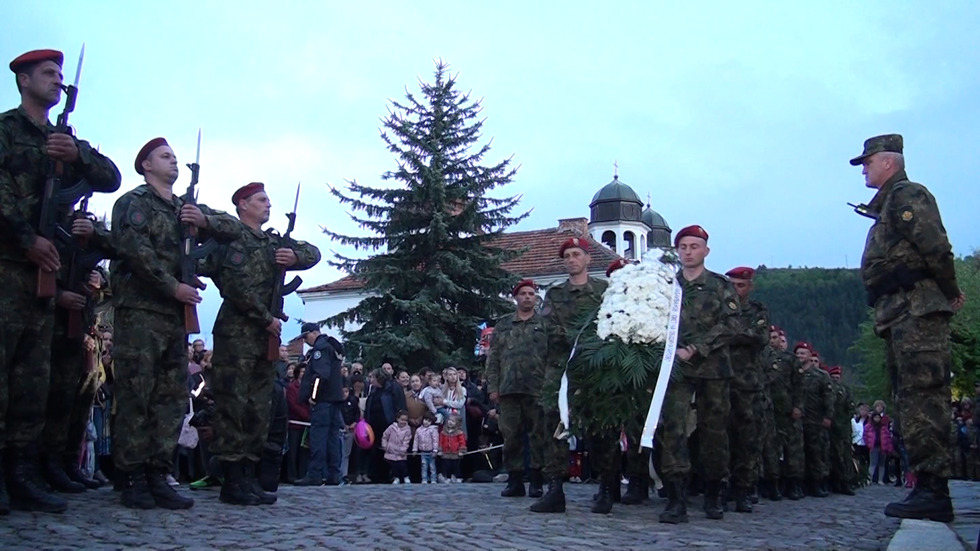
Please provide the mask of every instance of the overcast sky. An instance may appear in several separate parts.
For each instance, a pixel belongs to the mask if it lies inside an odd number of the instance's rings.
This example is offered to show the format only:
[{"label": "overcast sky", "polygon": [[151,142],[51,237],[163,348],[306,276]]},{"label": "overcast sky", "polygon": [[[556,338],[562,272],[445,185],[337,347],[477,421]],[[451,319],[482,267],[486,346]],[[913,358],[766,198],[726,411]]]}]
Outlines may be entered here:
[{"label": "overcast sky", "polygon": [[[230,211],[232,191],[253,180],[266,182],[273,205],[273,224],[282,228],[298,181],[304,182],[296,236],[318,245],[326,258],[339,248],[318,230],[321,225],[343,232],[357,232],[326,189],[350,179],[373,185],[396,164],[378,136],[388,103],[432,76],[435,58],[449,62],[461,88],[483,99],[486,139],[494,138],[489,163],[512,155],[521,167],[514,183],[497,193],[524,196],[520,207],[534,211],[517,229],[553,228],[558,218],[586,216],[593,193],[611,180],[615,160],[621,177],[676,229],[698,222],[710,232],[708,268],[723,272],[736,265],[857,267],[870,221],[851,212],[845,202],[868,202],[873,195],[848,159],[860,153],[864,138],[881,133],[903,133],[909,178],[927,185],[936,197],[956,254],[968,254],[980,245],[977,222],[980,121],[977,113],[980,6],[973,3],[797,2],[423,2],[26,2],[5,2],[0,48],[8,60],[35,47],[64,50],[66,80],[73,80],[79,47],[86,42],[86,56],[73,123],[79,134],[115,161],[124,175],[121,193],[142,183],[132,166],[135,154],[150,137],[166,136],[182,163],[192,161],[197,128],[203,128],[200,201]],[[303,275],[305,286],[325,283],[343,275],[323,263]],[[209,328],[221,299],[211,288],[201,309],[202,325]],[[15,108],[19,100],[12,76],[0,90],[0,107]],[[97,212],[109,211],[118,194],[92,200]],[[291,296],[286,312],[301,318],[302,302]],[[175,189],[186,188],[188,172],[183,171]],[[295,335],[299,328],[289,323],[285,335]]]}]

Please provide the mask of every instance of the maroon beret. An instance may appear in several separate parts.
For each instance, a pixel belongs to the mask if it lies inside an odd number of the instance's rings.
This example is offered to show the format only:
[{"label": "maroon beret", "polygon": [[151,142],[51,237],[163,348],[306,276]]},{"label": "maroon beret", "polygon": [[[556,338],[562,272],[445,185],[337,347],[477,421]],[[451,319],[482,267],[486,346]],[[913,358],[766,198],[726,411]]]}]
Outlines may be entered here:
[{"label": "maroon beret", "polygon": [[730,278],[735,279],[752,280],[756,271],[750,267],[736,267],[725,273]]},{"label": "maroon beret", "polygon": [[812,355],[812,357],[815,358],[819,359],[820,358],[820,354],[814,349],[812,347],[810,348]]},{"label": "maroon beret", "polygon": [[530,279],[523,279],[514,286],[512,290],[512,295],[516,296],[522,287],[530,287],[536,291],[538,290],[538,288],[534,281]]},{"label": "maroon beret", "polygon": [[141,149],[137,155],[134,163],[136,172],[141,175],[143,175],[144,171],[141,165],[143,161],[145,161],[153,151],[159,147],[169,145],[165,138],[157,137],[147,142]]},{"label": "maroon beret", "polygon": [[63,64],[64,56],[62,52],[55,50],[43,49],[41,50],[35,50],[27,52],[19,56],[10,62],[9,67],[12,72],[18,73],[21,68],[28,65],[44,61],[54,61],[60,68]]},{"label": "maroon beret", "polygon": [[793,349],[793,350],[795,354],[795,351],[801,348],[805,349],[811,352],[812,353],[814,352],[812,346],[808,343],[804,341],[799,341],[801,342],[797,342]]},{"label": "maroon beret", "polygon": [[565,251],[570,248],[579,248],[588,254],[588,249],[589,249],[587,240],[583,237],[572,237],[565,241],[561,246],[559,250],[559,257],[563,257]]},{"label": "maroon beret", "polygon": [[778,326],[773,324],[773,325],[770,326],[770,331],[773,332],[780,332],[782,331]]},{"label": "maroon beret", "polygon": [[265,191],[264,188],[264,184],[259,182],[252,182],[242,187],[235,191],[232,197],[233,205],[237,206],[239,201],[246,199],[259,192]]},{"label": "maroon beret", "polygon": [[605,271],[607,277],[611,277],[612,273],[626,266],[631,264],[631,262],[623,258],[618,259],[613,261],[607,268],[606,273]]},{"label": "maroon beret", "polygon": [[689,236],[697,237],[707,241],[709,236],[707,232],[699,225],[691,225],[680,230],[675,236],[674,243],[675,248],[677,247],[681,238]]},{"label": "maroon beret", "polygon": [[828,369],[828,373],[833,376],[834,375],[840,376],[842,374],[842,370],[841,366],[833,366]]}]

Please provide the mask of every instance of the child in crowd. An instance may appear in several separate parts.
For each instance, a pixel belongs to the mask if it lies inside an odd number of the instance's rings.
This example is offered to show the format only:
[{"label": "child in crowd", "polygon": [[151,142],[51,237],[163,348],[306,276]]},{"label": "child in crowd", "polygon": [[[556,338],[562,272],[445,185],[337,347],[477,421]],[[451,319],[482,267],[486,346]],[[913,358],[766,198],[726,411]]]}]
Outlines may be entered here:
[{"label": "child in crowd", "polygon": [[436,424],[443,424],[449,411],[444,402],[444,396],[439,375],[435,373],[429,374],[428,386],[421,391],[419,396],[425,403],[430,412],[435,416]]},{"label": "child in crowd", "polygon": [[385,430],[382,437],[381,448],[384,452],[384,458],[388,463],[394,479],[391,484],[410,483],[407,466],[407,453],[412,436],[411,429],[408,424],[408,415],[406,411],[402,410],[396,414],[396,421]]},{"label": "child in crowd", "polygon": [[438,428],[435,424],[435,417],[430,411],[424,413],[422,420],[422,426],[417,429],[414,440],[413,451],[421,454],[421,480],[423,484],[435,483],[437,479],[435,456],[439,451],[439,440],[440,440]]},{"label": "child in crowd", "polygon": [[457,412],[448,416],[440,434],[439,443],[439,454],[442,458],[443,475],[448,482],[455,483],[461,482],[460,456],[466,452],[466,439],[461,427],[461,417]]}]

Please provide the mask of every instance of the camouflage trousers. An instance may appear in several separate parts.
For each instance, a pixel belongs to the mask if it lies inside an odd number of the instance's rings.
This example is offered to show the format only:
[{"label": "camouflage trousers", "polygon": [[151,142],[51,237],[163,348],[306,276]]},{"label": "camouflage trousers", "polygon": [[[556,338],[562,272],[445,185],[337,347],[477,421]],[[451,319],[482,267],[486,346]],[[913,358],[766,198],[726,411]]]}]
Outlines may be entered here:
[{"label": "camouflage trousers", "polygon": [[768,480],[774,480],[779,478],[781,473],[780,464],[780,457],[782,453],[782,447],[778,432],[776,431],[772,401],[764,393],[760,405],[759,417],[761,421],[762,444],[760,478]]},{"label": "camouflage trousers", "polygon": [[781,415],[774,416],[777,441],[783,460],[781,467],[781,474],[783,478],[792,479],[803,479],[806,465],[803,427],[800,420],[794,420],[789,413]]},{"label": "camouflage trousers", "polygon": [[541,469],[544,464],[545,451],[548,445],[547,439],[554,440],[551,433],[547,433],[544,410],[540,404],[540,397],[524,394],[509,394],[500,397],[498,424],[503,440],[503,464],[507,472],[524,471],[525,434],[529,445],[530,469]]},{"label": "camouflage trousers", "polygon": [[553,432],[560,422],[560,417],[558,409],[544,411],[544,425],[545,443],[543,453],[543,473],[546,478],[564,478],[568,473],[570,457],[569,445],[567,440],[560,440],[553,437]]},{"label": "camouflage trousers", "polygon": [[97,378],[91,358],[85,351],[83,338],[69,339],[67,335],[68,312],[59,308],[55,312],[54,335],[51,348],[51,376],[41,448],[46,454],[61,456],[78,457],[97,388]]},{"label": "camouflage trousers", "polygon": [[829,438],[828,429],[821,424],[813,422],[804,422],[803,427],[804,436],[805,468],[804,478],[815,480],[825,478],[829,475]]},{"label": "camouflage trousers", "polygon": [[214,438],[209,447],[210,452],[221,461],[258,460],[268,437],[271,409],[271,400],[276,374],[273,362],[266,360],[262,352],[246,355],[239,352],[251,347],[226,336],[215,335],[211,388],[216,403],[212,423]]},{"label": "camouflage trousers", "polygon": [[146,466],[173,471],[173,456],[183,418],[188,408],[189,398],[187,360],[187,341],[183,320],[179,314],[168,315],[144,310],[117,308],[114,314],[114,390],[116,401],[114,424],[113,455],[115,466],[122,471],[131,471],[141,466]]},{"label": "camouflage trousers", "polygon": [[761,390],[752,390],[732,388],[730,393],[731,397],[731,412],[729,428],[729,445],[732,471],[730,476],[733,487],[746,489],[753,488],[759,477],[759,464],[762,451],[762,433],[761,418],[758,414],[763,397]]},{"label": "camouflage trousers", "polygon": [[618,483],[621,471],[622,459],[622,453],[620,445],[620,431],[611,429],[598,434],[588,434],[592,470],[597,474],[599,481],[608,484]]},{"label": "camouflage trousers", "polygon": [[699,437],[699,461],[706,480],[713,482],[727,479],[729,462],[728,421],[731,401],[728,379],[706,379],[684,378],[678,381],[671,381],[667,391],[662,418],[663,428],[662,469],[664,478],[685,477],[690,473],[691,465],[688,448],[688,417],[693,397],[697,411],[697,429]]},{"label": "camouflage trousers", "polygon": [[835,419],[835,424],[829,434],[830,446],[830,475],[832,479],[849,484],[856,481],[857,475],[852,453],[850,433],[851,429],[849,419],[842,419],[847,424],[845,433],[843,426],[838,426],[839,421]]},{"label": "camouflage trousers", "polygon": [[31,265],[0,261],[0,286],[3,290],[0,300],[0,390],[0,447],[24,448],[38,443],[42,435],[50,381],[50,347],[54,322],[54,304],[52,299],[36,299],[36,268]]},{"label": "camouflage trousers", "polygon": [[944,314],[922,317],[911,316],[891,327],[885,336],[887,347],[887,365],[896,399],[911,470],[918,473],[925,472],[941,478],[951,478],[953,460],[949,429],[951,392],[950,385],[952,359],[951,355],[949,321]]}]

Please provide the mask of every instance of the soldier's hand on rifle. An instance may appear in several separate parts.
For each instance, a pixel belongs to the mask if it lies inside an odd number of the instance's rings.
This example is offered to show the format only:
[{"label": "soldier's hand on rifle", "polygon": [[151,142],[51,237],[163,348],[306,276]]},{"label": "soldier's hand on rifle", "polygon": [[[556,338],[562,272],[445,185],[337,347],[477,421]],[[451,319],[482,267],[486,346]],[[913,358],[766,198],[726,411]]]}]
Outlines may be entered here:
[{"label": "soldier's hand on rifle", "polygon": [[85,307],[86,301],[86,297],[80,294],[63,290],[57,294],[56,303],[61,307],[68,310],[81,310]]},{"label": "soldier's hand on rifle", "polygon": [[57,271],[60,267],[60,259],[57,249],[52,242],[41,236],[35,236],[34,242],[26,254],[28,259],[42,269],[48,272],[52,272]]},{"label": "soldier's hand on rifle", "polygon": [[69,163],[73,163],[78,160],[79,154],[77,146],[74,139],[70,135],[59,133],[53,133],[47,138],[46,147],[48,156],[57,161]]},{"label": "soldier's hand on rifle", "polygon": [[184,283],[179,283],[175,291],[174,296],[178,301],[185,304],[194,305],[201,303],[202,299],[197,290],[193,287]]},{"label": "soldier's hand on rifle", "polygon": [[271,323],[268,324],[265,330],[273,335],[277,336],[281,335],[281,331],[282,323],[280,319],[274,318]]},{"label": "soldier's hand on rifle", "polygon": [[92,221],[86,218],[78,218],[73,221],[71,231],[73,236],[86,238],[91,237],[94,233],[94,225]]},{"label": "soldier's hand on rifle", "polygon": [[294,266],[299,261],[295,253],[292,249],[284,248],[276,249],[275,258],[276,264],[286,267]]},{"label": "soldier's hand on rifle", "polygon": [[682,348],[678,348],[676,353],[679,358],[683,361],[687,361],[691,359],[696,352],[696,348],[692,345],[687,346]]},{"label": "soldier's hand on rifle", "polygon": [[182,206],[180,213],[180,219],[182,223],[189,224],[198,228],[204,229],[208,227],[207,219],[200,209],[195,205],[186,204]]},{"label": "soldier's hand on rifle", "polygon": [[97,290],[101,288],[103,284],[103,279],[101,273],[97,270],[92,270],[88,280],[87,285],[94,290]]}]

